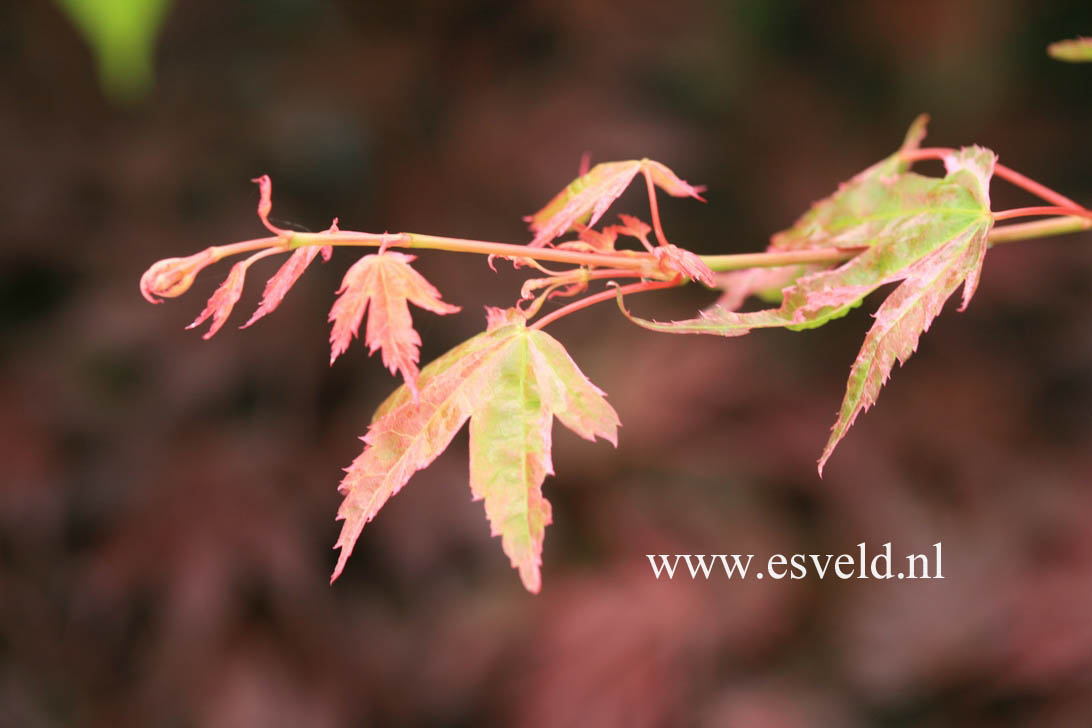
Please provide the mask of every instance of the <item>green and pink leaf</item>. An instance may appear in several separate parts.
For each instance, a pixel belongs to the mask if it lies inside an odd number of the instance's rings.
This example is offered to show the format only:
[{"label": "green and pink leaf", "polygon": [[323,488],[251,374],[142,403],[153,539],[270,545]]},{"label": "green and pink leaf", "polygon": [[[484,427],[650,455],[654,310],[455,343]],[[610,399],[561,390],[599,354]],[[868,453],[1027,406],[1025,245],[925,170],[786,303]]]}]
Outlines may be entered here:
[{"label": "green and pink leaf", "polygon": [[529,247],[541,247],[579,225],[593,227],[611,205],[625,191],[639,171],[649,174],[654,183],[673,196],[689,196],[701,199],[700,193],[703,188],[690,185],[676,176],[670,169],[658,162],[646,159],[597,164],[587,173],[574,180],[541,210],[525,219],[534,235]]},{"label": "green and pink leaf", "polygon": [[[737,336],[762,327],[783,327],[796,330],[818,327],[858,306],[869,293],[886,284],[903,281],[877,312],[877,319],[852,370],[843,407],[820,462],[820,470],[861,409],[866,409],[874,402],[896,359],[903,361],[915,350],[919,338],[959,283],[964,283],[964,308],[975,291],[992,221],[988,190],[996,158],[992,151],[970,146],[945,158],[948,175],[939,179],[896,170],[901,161],[894,156],[858,176],[831,197],[813,207],[779,243],[783,247],[838,246],[863,248],[863,252],[835,269],[804,274],[783,289],[779,308],[743,313],[734,310],[744,294],[769,285],[779,274],[742,282],[727,306],[718,303],[700,313],[696,319],[672,322],[655,322],[625,314],[642,327],[664,332]],[[912,129],[907,144],[920,142],[920,129]]]},{"label": "green and pink leaf", "polygon": [[539,591],[544,532],[551,519],[550,506],[540,491],[546,476],[552,473],[550,454],[553,416],[579,435],[592,440],[598,435],[616,444],[618,418],[601,393],[582,374],[558,342],[543,332],[526,328],[518,311],[509,310],[510,316],[498,309],[490,313],[492,327],[429,364],[421,373],[419,399],[416,405],[405,384],[381,405],[364,440],[366,449],[350,466],[340,488],[345,497],[338,515],[344,522],[336,547],[342,549],[332,578],[339,576],[364,526],[415,472],[427,466],[448,444],[466,420],[470,420],[470,490],[475,500],[483,500],[493,534],[501,537],[503,549],[529,591]]},{"label": "green and pink leaf", "polygon": [[979,206],[977,219],[934,251],[911,264],[901,272],[903,281],[888,297],[875,314],[875,322],[867,335],[849,375],[846,394],[836,422],[818,465],[820,476],[825,464],[860,412],[868,409],[874,404],[896,361],[904,363],[916,349],[921,335],[928,329],[948,298],[962,283],[963,293],[960,311],[966,309],[976,289],[988,243],[988,234],[993,222],[990,214],[989,184],[997,158],[991,151],[972,146],[944,159],[950,177],[959,178]]}]

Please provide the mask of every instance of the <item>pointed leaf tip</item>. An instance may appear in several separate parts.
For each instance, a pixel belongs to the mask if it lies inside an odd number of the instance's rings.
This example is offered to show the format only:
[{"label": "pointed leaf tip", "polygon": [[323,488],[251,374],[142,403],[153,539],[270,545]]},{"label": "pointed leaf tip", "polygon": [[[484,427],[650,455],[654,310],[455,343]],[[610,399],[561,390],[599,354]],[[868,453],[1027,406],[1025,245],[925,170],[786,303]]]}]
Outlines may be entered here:
[{"label": "pointed leaf tip", "polygon": [[677,197],[691,197],[703,202],[707,202],[700,194],[706,190],[705,185],[697,186],[691,185],[677,176],[671,169],[659,162],[647,159],[642,161],[642,168],[648,171],[652,178],[654,183],[670,195]]}]

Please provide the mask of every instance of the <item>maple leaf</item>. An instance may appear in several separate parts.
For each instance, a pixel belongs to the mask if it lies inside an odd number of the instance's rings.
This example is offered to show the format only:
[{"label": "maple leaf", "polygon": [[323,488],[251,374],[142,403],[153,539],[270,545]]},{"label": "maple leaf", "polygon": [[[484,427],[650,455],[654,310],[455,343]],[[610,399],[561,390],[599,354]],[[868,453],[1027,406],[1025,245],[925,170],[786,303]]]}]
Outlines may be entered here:
[{"label": "maple leaf", "polygon": [[[767,252],[779,252],[834,247],[840,244],[829,236],[833,225],[839,219],[856,220],[860,215],[859,211],[873,204],[869,197],[883,193],[881,184],[909,171],[910,163],[903,157],[904,153],[918,149],[925,136],[929,117],[921,113],[911,124],[898,151],[856,175],[832,195],[816,203],[788,229],[772,235]],[[776,303],[781,301],[781,290],[803,276],[824,269],[819,265],[791,265],[762,269],[752,269],[728,272],[716,275],[716,285],[724,294],[715,304],[729,311],[736,311],[749,296],[754,295],[767,302]],[[868,245],[875,240],[865,237],[861,244]],[[874,182],[881,183],[879,188],[869,183]]]},{"label": "maple leaf", "polygon": [[614,231],[618,234],[623,234],[638,239],[646,249],[652,250],[653,245],[649,242],[648,235],[652,232],[652,228],[648,224],[636,217],[625,214],[618,214],[622,224],[611,225],[609,229]]},{"label": "maple leaf", "polygon": [[381,348],[383,364],[393,373],[400,371],[412,394],[416,397],[420,338],[413,326],[408,303],[442,315],[458,312],[460,308],[442,301],[436,288],[410,266],[415,256],[389,251],[364,256],[348,269],[338,290],[339,297],[330,309],[329,320],[333,325],[331,331],[331,364],[347,349],[351,339],[357,336],[361,322],[371,305],[365,336],[370,355]]},{"label": "maple leaf", "polygon": [[978,147],[944,159],[949,176],[959,176],[979,205],[978,212],[962,231],[948,238],[943,245],[904,268],[900,273],[903,281],[885,300],[875,314],[875,322],[867,335],[849,376],[846,395],[830,437],[818,464],[820,476],[826,462],[859,413],[872,407],[896,360],[903,364],[916,349],[921,334],[927,330],[947,300],[959,285],[964,285],[960,310],[965,310],[976,290],[984,257],[988,246],[988,233],[992,223],[988,189],[996,158],[992,152]]},{"label": "maple leaf", "polygon": [[574,223],[572,229],[578,233],[578,240],[560,243],[558,247],[580,250],[590,250],[602,252],[614,252],[617,238],[619,234],[638,239],[647,250],[653,251],[653,246],[647,237],[652,231],[651,227],[639,219],[625,214],[618,214],[622,224],[615,224],[607,226],[601,231],[594,230],[578,222]]},{"label": "maple leaf", "polygon": [[341,550],[331,581],[339,576],[364,526],[415,472],[426,467],[446,448],[463,424],[470,419],[470,487],[474,500],[483,500],[493,535],[500,535],[503,549],[529,592],[539,592],[543,534],[551,519],[550,506],[540,491],[546,475],[552,474],[551,447],[554,416],[575,433],[592,441],[598,436],[616,444],[619,420],[599,389],[590,383],[557,341],[544,332],[526,328],[517,311],[490,311],[490,329],[468,340],[426,366],[420,373],[417,405],[404,384],[378,408],[364,440],[365,448],[349,467],[338,490],[345,496],[337,517],[344,522],[336,547]]},{"label": "maple leaf", "polygon": [[332,246],[303,246],[296,249],[267,282],[260,305],[251,317],[241,328],[246,328],[252,325],[257,321],[277,308],[287,293],[314,259],[321,251],[323,262],[328,262],[332,254]]},{"label": "maple leaf", "polygon": [[856,177],[831,198],[816,205],[796,227],[798,237],[825,241],[825,245],[867,248],[837,269],[806,274],[784,289],[780,308],[739,314],[717,304],[701,312],[697,319],[657,323],[625,314],[644,328],[673,333],[697,333],[738,336],[760,327],[783,327],[797,331],[820,326],[859,305],[866,295],[886,284],[903,281],[876,312],[876,320],[852,369],[843,406],[819,463],[819,472],[860,411],[872,406],[896,359],[903,363],[915,349],[921,333],[927,329],[957,285],[964,283],[964,308],[975,291],[991,225],[988,188],[996,158],[992,151],[972,146],[944,158],[948,176],[938,179],[907,172],[891,176],[872,174]]},{"label": "maple leaf", "polygon": [[596,164],[590,171],[573,181],[538,212],[525,218],[535,236],[528,246],[541,247],[573,228],[579,223],[587,227],[593,226],[640,172],[648,173],[655,184],[672,196],[689,196],[703,201],[700,193],[704,188],[690,185],[679,178],[663,164],[647,159]]},{"label": "maple leaf", "polygon": [[185,328],[192,329],[200,325],[211,317],[212,321],[209,330],[202,336],[206,340],[210,338],[223,326],[241,295],[244,286],[246,270],[250,263],[250,259],[236,262],[231,268],[227,277],[210,297],[204,309],[194,321]]}]

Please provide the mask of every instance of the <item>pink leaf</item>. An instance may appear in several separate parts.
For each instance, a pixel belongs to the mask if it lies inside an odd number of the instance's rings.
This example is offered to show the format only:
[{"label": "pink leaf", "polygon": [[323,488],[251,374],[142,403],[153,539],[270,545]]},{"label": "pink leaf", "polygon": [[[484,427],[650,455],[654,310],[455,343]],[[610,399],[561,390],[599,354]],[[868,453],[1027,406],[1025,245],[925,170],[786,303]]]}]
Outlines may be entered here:
[{"label": "pink leaf", "polygon": [[420,339],[412,324],[408,302],[441,315],[458,312],[461,308],[441,301],[439,292],[409,265],[414,256],[389,251],[379,254],[366,255],[349,268],[338,291],[339,297],[331,309],[329,319],[333,324],[330,337],[331,347],[331,364],[347,349],[351,339],[357,336],[361,323],[371,303],[371,310],[365,336],[370,355],[381,348],[383,364],[392,372],[401,372],[411,392],[416,393],[416,384]]},{"label": "pink leaf", "polygon": [[700,193],[705,191],[705,186],[693,186],[676,176],[674,172],[661,163],[647,159],[642,161],[642,166],[651,176],[655,184],[669,194],[676,197],[692,197],[704,202],[705,200]]},{"label": "pink leaf", "polygon": [[702,200],[699,193],[702,188],[692,186],[678,178],[671,170],[658,162],[645,159],[597,164],[587,173],[574,180],[541,210],[525,219],[535,236],[528,246],[541,247],[574,228],[578,223],[590,227],[594,226],[614,201],[624,192],[639,171],[646,170],[655,183],[671,195],[678,196],[691,196]]},{"label": "pink leaf", "polygon": [[633,216],[625,214],[619,214],[618,218],[622,221],[621,225],[616,224],[610,227],[618,233],[638,239],[647,250],[653,247],[649,241],[648,236],[652,231],[651,226],[639,219]]},{"label": "pink leaf", "polygon": [[573,228],[577,222],[590,227],[594,225],[618,196],[627,188],[640,169],[642,162],[635,160],[630,161],[602,163],[596,165],[586,174],[579,177],[571,183],[544,208],[527,219],[530,228],[536,235],[530,243],[529,247],[541,247]]},{"label": "pink leaf", "polygon": [[209,299],[205,308],[197,318],[185,328],[192,329],[198,326],[211,317],[212,321],[209,330],[202,336],[206,340],[210,338],[223,326],[241,295],[245,280],[245,272],[252,259],[247,259],[234,264],[226,278]]},{"label": "pink leaf", "polygon": [[332,246],[304,246],[295,250],[267,282],[260,305],[251,317],[241,328],[247,328],[263,317],[277,308],[287,293],[318,254],[321,252],[324,261],[328,261],[332,254]]}]

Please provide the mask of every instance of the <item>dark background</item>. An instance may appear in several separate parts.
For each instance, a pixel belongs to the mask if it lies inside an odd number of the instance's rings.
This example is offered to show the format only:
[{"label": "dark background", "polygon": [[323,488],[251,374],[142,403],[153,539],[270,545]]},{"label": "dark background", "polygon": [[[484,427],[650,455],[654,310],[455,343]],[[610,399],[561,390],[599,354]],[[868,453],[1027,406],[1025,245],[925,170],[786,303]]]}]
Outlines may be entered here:
[{"label": "dark background", "polygon": [[[367,526],[343,577],[330,588],[339,470],[353,459],[373,408],[396,384],[359,344],[329,369],[325,316],[352,251],[309,271],[274,315],[240,333],[272,265],[256,266],[236,316],[210,343],[184,330],[228,268],[206,271],[187,296],[154,308],[138,297],[137,280],[152,261],[259,234],[251,176],[273,175],[276,218],[319,231],[338,215],[344,228],[423,232],[516,242],[530,239],[522,221],[571,179],[585,150],[597,161],[652,156],[708,189],[708,203],[662,202],[669,237],[702,253],[754,251],[842,180],[894,150],[916,113],[931,113],[930,144],[991,146],[1007,164],[1083,202],[1092,202],[1092,68],[1047,59],[1048,42],[1092,32],[1092,4],[1006,0],[890,2],[475,2],[176,1],[156,49],[156,85],[142,102],[119,107],[101,94],[86,45],[55,5],[37,0],[0,6],[0,725],[20,726],[681,726],[1072,726],[1092,723],[1092,244],[1089,234],[1004,246],[988,255],[979,293],[965,314],[949,307],[817,479],[815,467],[874,304],[812,333],[764,332],[732,340],[656,335],[628,325],[606,304],[550,327],[621,414],[620,448],[586,443],[557,427],[541,596],[525,593],[467,488],[465,433]],[[945,581],[654,581],[645,553],[842,553],[863,541],[915,553],[943,541]],[[480,306],[510,304],[520,281],[505,264],[495,276],[478,257],[427,253],[417,265],[465,313],[449,318],[417,313],[425,362],[485,325]],[[644,315],[686,316],[710,297],[690,291],[632,301]],[[995,207],[1033,204],[1026,195],[995,182]],[[623,197],[619,209],[646,214],[640,193]]]}]

